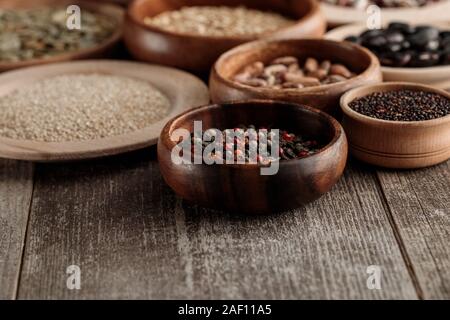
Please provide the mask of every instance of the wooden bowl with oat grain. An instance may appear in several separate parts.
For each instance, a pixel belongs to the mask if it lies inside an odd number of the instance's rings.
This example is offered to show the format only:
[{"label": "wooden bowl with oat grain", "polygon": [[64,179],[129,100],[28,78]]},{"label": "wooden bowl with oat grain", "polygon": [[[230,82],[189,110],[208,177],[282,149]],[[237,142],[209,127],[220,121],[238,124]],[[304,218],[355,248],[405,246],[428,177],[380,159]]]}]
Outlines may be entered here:
[{"label": "wooden bowl with oat grain", "polygon": [[[318,4],[315,0],[290,1],[274,0],[190,0],[135,0],[130,5],[127,13],[124,34],[125,43],[133,56],[139,60],[176,67],[199,73],[209,72],[209,69],[217,58],[224,52],[240,44],[264,37],[273,38],[299,38],[307,36],[322,36],[326,29],[326,24]],[[217,6],[236,7],[240,6],[251,9],[276,13],[286,17],[292,19],[292,25],[267,33],[255,35],[221,36],[213,35],[201,35],[194,33],[169,31],[165,29],[144,23],[145,18],[154,17],[160,14],[193,6]]]}]

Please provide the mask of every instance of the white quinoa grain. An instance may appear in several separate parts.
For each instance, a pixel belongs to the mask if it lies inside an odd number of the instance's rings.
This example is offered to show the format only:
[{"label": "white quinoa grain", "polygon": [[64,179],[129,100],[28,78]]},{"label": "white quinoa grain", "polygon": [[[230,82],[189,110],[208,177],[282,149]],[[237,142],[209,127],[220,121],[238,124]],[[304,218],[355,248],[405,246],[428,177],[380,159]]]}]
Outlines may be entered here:
[{"label": "white quinoa grain", "polygon": [[143,20],[146,24],[158,27],[165,30],[184,34],[188,33],[207,36],[250,36],[275,31],[279,29],[293,24],[294,21],[276,13],[256,10],[243,7],[207,6],[194,6],[190,7],[184,7],[179,10],[164,12],[154,17],[147,17]]},{"label": "white quinoa grain", "polygon": [[149,83],[141,80],[118,76],[95,74],[84,75],[83,74],[59,76],[47,79],[14,91],[0,98],[0,136],[16,139],[52,142],[89,140],[125,134],[144,128],[160,120],[168,114],[170,107],[170,102],[164,95]]}]

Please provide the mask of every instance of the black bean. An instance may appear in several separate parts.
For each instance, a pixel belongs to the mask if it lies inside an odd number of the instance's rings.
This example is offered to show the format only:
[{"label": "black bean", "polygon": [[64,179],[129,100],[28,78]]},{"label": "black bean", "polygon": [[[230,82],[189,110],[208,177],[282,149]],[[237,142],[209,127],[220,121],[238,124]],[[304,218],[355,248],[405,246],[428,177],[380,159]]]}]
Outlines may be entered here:
[{"label": "black bean", "polygon": [[445,65],[448,64],[448,53],[450,50],[450,30],[446,30],[440,31],[435,27],[424,25],[414,27],[402,22],[391,22],[387,29],[368,30],[360,34],[360,37],[351,36],[346,39],[360,44],[372,50],[378,57],[382,65],[393,67],[428,67],[441,64]]},{"label": "black bean", "polygon": [[387,32],[385,35],[387,42],[391,44],[397,44],[402,43],[405,39],[404,35],[401,32],[397,31],[393,31],[395,32]]},{"label": "black bean", "polygon": [[396,22],[392,22],[388,25],[388,29],[393,30],[399,31],[403,33],[404,34],[411,34],[415,32],[415,28],[412,26],[406,23]]}]

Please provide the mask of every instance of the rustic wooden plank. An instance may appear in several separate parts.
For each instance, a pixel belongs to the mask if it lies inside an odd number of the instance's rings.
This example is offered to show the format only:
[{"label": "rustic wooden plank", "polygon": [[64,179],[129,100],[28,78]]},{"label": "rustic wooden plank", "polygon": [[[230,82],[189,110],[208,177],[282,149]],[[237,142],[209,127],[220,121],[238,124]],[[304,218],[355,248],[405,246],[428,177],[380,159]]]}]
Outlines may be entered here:
[{"label": "rustic wooden plank", "polygon": [[[305,208],[277,215],[261,216],[247,216],[198,208],[179,201],[163,182],[156,161],[144,152],[93,162],[58,165],[40,165],[37,170],[35,191],[30,219],[30,227],[20,285],[19,298],[182,298],[245,298],[418,298],[386,214],[375,172],[352,165],[332,192]],[[66,268],[73,263],[81,267],[81,290],[66,289]],[[366,268],[374,264],[380,266],[382,271],[382,290],[368,290]]]},{"label": "rustic wooden plank", "polygon": [[15,298],[22,257],[22,252],[25,240],[28,216],[32,194],[33,184],[33,165],[29,163],[5,160],[0,160],[0,300],[5,299],[13,299]]},{"label": "rustic wooden plank", "polygon": [[428,169],[405,171],[380,171],[378,175],[385,195],[390,208],[393,220],[401,238],[406,253],[412,265],[412,269],[416,277],[424,299],[450,299],[450,164],[450,160],[445,163]]}]

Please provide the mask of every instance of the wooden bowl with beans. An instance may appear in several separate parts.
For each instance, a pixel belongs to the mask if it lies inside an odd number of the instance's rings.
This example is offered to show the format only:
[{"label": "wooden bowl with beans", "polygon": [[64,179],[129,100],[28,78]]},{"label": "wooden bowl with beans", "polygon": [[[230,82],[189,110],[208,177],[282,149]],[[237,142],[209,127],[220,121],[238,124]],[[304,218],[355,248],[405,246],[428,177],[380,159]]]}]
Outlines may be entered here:
[{"label": "wooden bowl with beans", "polygon": [[[0,10],[4,10],[0,22],[7,21],[8,29],[0,29],[0,41],[2,48],[0,55],[0,72],[30,66],[75,60],[101,58],[111,54],[122,37],[122,28],[124,20],[124,9],[117,5],[103,2],[98,3],[85,0],[47,0],[19,1],[7,0],[0,2]],[[81,30],[71,30],[67,29],[68,16],[66,14],[67,7],[77,5],[81,11]],[[56,10],[44,15],[42,10]],[[86,13],[83,17],[83,12],[89,12],[89,17]],[[41,14],[36,14],[38,9]]]},{"label": "wooden bowl with beans", "polygon": [[290,1],[272,0],[268,1],[250,0],[178,0],[135,0],[130,4],[127,15],[124,34],[126,46],[135,58],[144,61],[177,67],[198,73],[207,73],[217,58],[224,52],[237,45],[264,37],[275,38],[299,38],[307,36],[322,36],[326,29],[326,23],[316,0]]},{"label": "wooden bowl with beans", "polygon": [[[404,39],[401,45],[410,44],[412,49],[406,48],[392,53],[382,48],[379,53],[382,66],[383,81],[412,82],[428,85],[442,89],[450,89],[448,82],[450,77],[450,37],[448,36],[440,41],[441,48],[426,48],[436,45],[436,39],[431,37],[424,46],[424,48],[420,48],[420,43],[412,44],[404,34]],[[353,24],[336,28],[327,33],[325,37],[330,40],[341,41],[350,37],[361,41],[361,34],[367,31],[366,24]],[[441,22],[439,23],[428,23],[422,24],[412,23],[408,24],[411,28],[420,27],[418,28],[432,27],[438,30],[442,33],[450,34],[450,22]],[[440,52],[447,55],[447,62],[431,65],[427,65],[428,61],[433,61],[435,55]],[[405,55],[410,55],[414,56],[408,61],[418,60],[412,66],[410,62],[406,65],[392,65],[392,62],[398,62],[404,59]],[[396,30],[387,30],[390,24],[385,24],[382,28],[388,32],[384,32],[392,37]],[[395,48],[398,43],[390,43],[391,39],[386,39],[389,41],[386,46]],[[403,25],[404,23],[393,22],[392,24]],[[378,40],[381,38],[376,36],[371,39]],[[423,36],[417,38],[418,32],[414,37],[420,40]],[[420,59],[414,59],[415,54]],[[388,56],[384,60],[382,55]],[[423,59],[419,57],[427,57],[429,58]],[[379,32],[374,29],[373,33]],[[450,7],[450,0],[448,4]]]},{"label": "wooden bowl with beans", "polygon": [[342,94],[351,89],[359,86],[378,83],[382,81],[379,61],[371,52],[357,45],[321,39],[292,39],[290,40],[274,40],[253,42],[239,46],[223,54],[215,64],[212,70],[210,80],[210,90],[212,101],[218,103],[243,99],[266,99],[286,101],[309,105],[333,115],[339,115],[339,99]]},{"label": "wooden bowl with beans", "polygon": [[[343,173],[347,157],[347,143],[344,131],[338,121],[326,114],[316,109],[296,104],[271,101],[252,100],[231,103],[208,105],[189,110],[168,122],[161,133],[158,144],[158,158],[161,171],[166,182],[178,195],[190,202],[199,204],[206,207],[219,208],[237,212],[260,214],[287,210],[301,206],[318,198],[331,189]],[[179,142],[180,129],[184,129],[188,132],[195,132],[194,121],[202,121],[202,129],[205,133],[212,128],[223,130],[252,125],[256,128],[261,128],[286,130],[290,133],[280,134],[280,146],[284,145],[282,139],[291,140],[294,135],[314,138],[319,144],[314,152],[308,155],[300,154],[289,159],[284,158],[278,162],[278,170],[263,173],[262,168],[271,169],[260,162],[255,163],[207,164],[201,158],[197,165],[189,160],[181,163],[173,160],[173,150]],[[189,134],[185,134],[184,139],[190,139]]]},{"label": "wooden bowl with beans", "polygon": [[382,167],[406,169],[428,167],[445,161],[450,158],[450,93],[433,87],[418,84],[397,82],[390,82],[377,85],[370,85],[354,89],[342,96],[341,107],[344,113],[343,126],[348,137],[351,154],[357,158],[367,163]]}]

